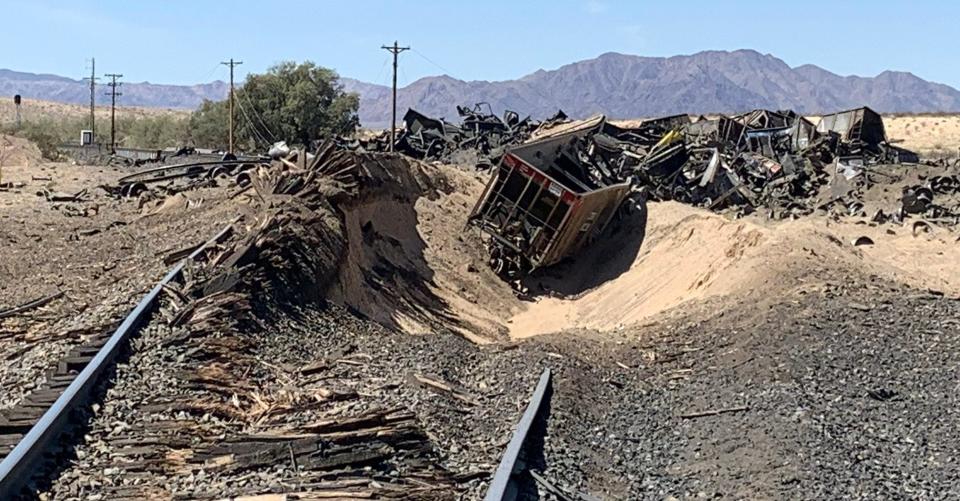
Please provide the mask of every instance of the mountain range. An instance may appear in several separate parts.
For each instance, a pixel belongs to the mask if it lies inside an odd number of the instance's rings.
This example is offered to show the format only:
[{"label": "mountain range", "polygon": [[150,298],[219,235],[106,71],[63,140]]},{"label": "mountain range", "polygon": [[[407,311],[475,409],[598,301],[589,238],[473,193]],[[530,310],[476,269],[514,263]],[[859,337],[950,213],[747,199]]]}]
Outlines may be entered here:
[{"label": "mountain range", "polygon": [[[221,81],[215,81],[210,83],[191,85],[169,85],[163,84],[123,82],[119,90],[123,95],[117,99],[120,105],[132,106],[193,109],[199,106],[205,99],[220,100],[226,98],[229,85]],[[28,98],[75,104],[88,104],[90,100],[89,82],[50,74],[37,74],[0,69],[0,96],[13,96],[19,94],[24,98]],[[104,95],[107,88],[101,80],[98,84],[96,99],[98,104],[108,103],[109,98]]]},{"label": "mountain range", "polygon": [[[401,116],[408,106],[428,115],[457,120],[456,106],[487,102],[496,114],[509,109],[541,119],[561,109],[577,119],[601,112],[613,118],[635,118],[681,113],[739,112],[755,108],[792,109],[809,115],[867,105],[881,112],[960,112],[960,91],[944,84],[929,82],[907,72],[885,71],[873,77],[841,76],[811,64],[792,67],[776,57],[751,50],[711,51],[664,58],[608,53],[551,70],[540,70],[513,81],[463,81],[445,75],[421,78],[398,90],[398,112]],[[220,81],[190,86],[124,83],[122,104],[193,109],[205,99],[223,99],[228,85]],[[0,70],[0,95],[20,93],[25,97],[75,103],[89,102],[89,88],[85,82],[62,77]],[[360,94],[360,122],[367,127],[382,127],[390,122],[390,87],[341,77],[344,89]]]}]

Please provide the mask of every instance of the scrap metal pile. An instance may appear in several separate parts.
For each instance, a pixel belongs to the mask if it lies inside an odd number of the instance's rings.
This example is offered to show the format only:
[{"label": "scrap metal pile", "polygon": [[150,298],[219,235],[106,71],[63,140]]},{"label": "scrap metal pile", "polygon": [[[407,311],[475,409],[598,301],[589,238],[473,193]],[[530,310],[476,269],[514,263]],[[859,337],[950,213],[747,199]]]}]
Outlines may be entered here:
[{"label": "scrap metal pile", "polygon": [[[741,115],[691,118],[686,115],[666,116],[627,126],[610,123],[603,115],[571,123],[562,112],[541,123],[508,111],[500,118],[482,103],[471,108],[457,107],[463,123],[456,125],[409,110],[404,117],[405,126],[394,142],[394,150],[414,158],[494,168],[495,172],[468,222],[491,237],[491,262],[502,275],[515,279],[564,259],[599,237],[617,212],[634,206],[637,199],[673,200],[717,211],[731,211],[739,215],[760,211],[774,219],[799,217],[820,210],[837,215],[867,216],[862,194],[873,185],[880,165],[919,162],[918,155],[888,142],[881,115],[865,107],[823,116],[817,124],[791,110],[774,111],[759,109]],[[217,183],[217,179],[233,177],[241,188],[249,187],[255,170],[270,161],[289,164],[290,149],[276,144],[267,157],[184,164],[149,170],[121,179],[120,195],[141,195],[150,183],[170,193]],[[901,210],[875,213],[874,221],[901,221],[909,213],[945,221],[960,219],[960,209],[933,203],[934,193],[958,193],[956,179],[943,178],[905,189]],[[322,148],[376,153],[390,148],[388,133],[368,141],[337,138]]]},{"label": "scrap metal pile", "polygon": [[250,178],[250,172],[258,166],[271,162],[269,157],[251,157],[240,159],[230,156],[225,156],[219,160],[207,160],[168,165],[143,170],[120,178],[116,187],[104,187],[108,191],[117,195],[135,197],[152,189],[167,195],[206,186],[215,186],[217,178],[228,177],[236,178],[239,184],[246,184]]},{"label": "scrap metal pile", "polygon": [[[850,180],[875,165],[918,161],[917,155],[887,142],[881,117],[867,107],[824,116],[817,125],[793,111],[756,110],[732,117],[700,118],[692,123],[686,115],[669,116],[645,121],[635,127],[622,127],[610,123],[600,115],[583,123],[594,130],[585,135],[572,135],[570,141],[560,147],[566,160],[558,175],[571,174],[599,185],[629,182],[636,188],[644,187],[653,200],[673,200],[718,210],[734,207],[745,213],[765,208],[775,218],[809,214],[817,207],[816,194],[837,172]],[[551,169],[547,165],[533,166],[542,169]]]},{"label": "scrap metal pile", "polygon": [[652,198],[660,200],[675,200],[716,210],[734,207],[744,213],[764,209],[773,218],[794,217],[811,213],[820,205],[817,199],[820,189],[838,174],[850,180],[874,165],[918,161],[917,155],[887,142],[881,116],[867,107],[824,116],[817,125],[792,111],[757,110],[733,117],[701,118],[667,134],[633,167],[631,173],[639,183],[649,187]]},{"label": "scrap metal pile", "polygon": [[864,206],[860,201],[864,189],[868,187],[865,175],[863,180],[852,187],[842,199],[849,202],[847,207],[852,215],[865,217],[869,215],[872,222],[880,223],[891,222],[900,225],[913,216],[916,220],[913,224],[914,234],[920,227],[924,227],[924,231],[929,231],[931,226],[951,227],[960,225],[960,175],[934,175],[925,178],[921,184],[910,184],[902,187],[899,204],[895,210],[887,212],[880,208],[875,209],[871,214],[867,214]]},{"label": "scrap metal pile", "polygon": [[[863,174],[880,164],[918,162],[917,155],[887,142],[881,116],[866,107],[824,116],[817,125],[793,111],[756,110],[742,115],[691,120],[685,115],[668,116],[625,127],[609,123],[603,115],[584,121],[561,125],[539,133],[530,141],[507,150],[468,222],[488,235],[491,265],[503,276],[514,280],[570,256],[599,236],[618,209],[632,207],[634,203],[623,203],[644,192],[652,200],[673,200],[718,211],[729,210],[742,214],[762,210],[771,218],[797,217],[840,204],[863,211],[856,194],[869,182]],[[845,187],[824,203],[821,197],[824,187],[838,179]]]},{"label": "scrap metal pile", "polygon": [[[441,119],[432,118],[410,108],[403,117],[404,127],[396,138],[394,149],[408,156],[423,160],[438,160],[447,163],[474,163],[479,167],[490,167],[497,164],[508,146],[519,144],[529,139],[536,130],[566,121],[567,117],[562,110],[544,122],[533,120],[528,116],[522,119],[516,112],[508,110],[501,117],[494,114],[488,103],[478,103],[472,108],[458,105],[457,110],[462,121],[459,126]],[[350,149],[368,151],[388,151],[390,136],[388,131],[371,140],[343,144]]]}]

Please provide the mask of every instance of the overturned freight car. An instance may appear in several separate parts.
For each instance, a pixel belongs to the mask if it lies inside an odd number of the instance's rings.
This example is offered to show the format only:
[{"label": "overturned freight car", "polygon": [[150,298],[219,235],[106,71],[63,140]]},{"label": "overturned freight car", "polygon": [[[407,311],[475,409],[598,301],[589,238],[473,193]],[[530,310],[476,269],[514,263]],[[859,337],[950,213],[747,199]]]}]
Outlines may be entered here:
[{"label": "overturned freight car", "polygon": [[604,126],[604,117],[599,117],[576,126],[510,149],[502,157],[482,196],[471,213],[468,224],[478,228],[489,237],[490,263],[496,272],[508,278],[517,279],[537,268],[551,265],[575,253],[600,235],[630,191],[630,182],[605,180],[591,173],[580,160],[578,146]]},{"label": "overturned freight car", "polygon": [[838,156],[840,163],[861,165],[868,157],[883,163],[919,163],[919,156],[913,152],[892,144],[887,141],[883,120],[880,114],[867,107],[856,108],[823,116],[817,126],[817,132],[826,135],[834,135],[847,146]]}]

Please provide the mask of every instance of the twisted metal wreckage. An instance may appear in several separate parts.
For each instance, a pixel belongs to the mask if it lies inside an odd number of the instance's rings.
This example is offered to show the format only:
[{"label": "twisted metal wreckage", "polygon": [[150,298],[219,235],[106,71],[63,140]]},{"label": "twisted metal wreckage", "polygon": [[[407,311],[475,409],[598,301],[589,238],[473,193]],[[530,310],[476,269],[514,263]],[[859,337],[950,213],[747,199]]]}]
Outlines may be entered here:
[{"label": "twisted metal wreckage", "polygon": [[674,200],[714,210],[736,210],[743,214],[764,208],[772,218],[797,217],[844,203],[851,214],[863,209],[853,188],[824,204],[816,201],[817,192],[837,174],[850,181],[877,164],[918,162],[917,154],[888,143],[881,116],[867,107],[827,115],[816,125],[793,111],[756,110],[739,116],[691,120],[685,114],[648,120],[633,127],[616,126],[601,115],[579,123],[558,127],[524,144],[507,149],[468,221],[489,237],[490,263],[503,277],[516,281],[538,268],[558,263],[596,239],[619,210],[629,210],[643,199]]},{"label": "twisted metal wreckage", "polygon": [[[500,118],[483,102],[472,108],[457,107],[463,123],[457,125],[410,110],[404,116],[404,127],[394,142],[394,150],[417,159],[450,163],[474,163],[479,169],[492,169],[492,176],[468,218],[467,226],[477,228],[486,236],[491,265],[502,277],[515,282],[533,271],[568,258],[599,237],[616,214],[628,212],[644,199],[677,201],[717,211],[735,211],[737,216],[760,210],[775,219],[799,217],[821,209],[847,215],[865,215],[859,197],[868,181],[865,174],[881,164],[918,163],[918,155],[888,142],[881,115],[866,107],[825,115],[815,124],[792,110],[773,111],[760,109],[734,116],[700,117],[677,115],[646,120],[630,127],[615,125],[601,115],[582,121],[569,121],[562,111],[541,123],[508,110]],[[262,157],[223,163],[184,164],[155,169],[121,180],[126,195],[141,193],[146,184],[178,177],[191,178],[185,186],[197,186],[224,172],[237,174],[239,184],[246,184],[245,171],[270,159]],[[960,214],[933,203],[933,194],[960,191],[960,180],[945,177],[905,189],[901,209],[895,214],[874,213],[875,221],[901,220],[910,213],[949,218]],[[371,139],[335,139],[338,149],[381,153],[390,149],[388,132]],[[823,187],[839,177],[847,188],[824,201],[817,196]],[[271,148],[271,156],[278,158],[291,151],[283,145]]]},{"label": "twisted metal wreckage", "polygon": [[[457,111],[462,120],[459,126],[443,120],[429,117],[410,108],[403,117],[404,127],[396,139],[394,150],[411,157],[423,160],[438,160],[447,163],[473,163],[482,168],[489,168],[496,165],[508,147],[522,143],[538,131],[552,127],[567,120],[567,116],[561,109],[552,117],[542,121],[533,120],[528,116],[522,119],[518,113],[508,110],[501,117],[494,114],[488,103],[478,103],[472,108],[458,106]],[[387,131],[370,140],[357,140],[341,143],[348,149],[371,151],[388,151],[390,136]]]}]

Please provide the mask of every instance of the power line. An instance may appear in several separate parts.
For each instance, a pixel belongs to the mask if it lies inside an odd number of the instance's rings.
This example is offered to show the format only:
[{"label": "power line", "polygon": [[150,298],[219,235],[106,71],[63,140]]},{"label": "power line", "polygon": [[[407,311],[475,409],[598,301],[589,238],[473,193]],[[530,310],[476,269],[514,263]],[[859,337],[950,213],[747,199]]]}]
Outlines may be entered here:
[{"label": "power line", "polygon": [[387,76],[384,71],[390,59],[389,56],[385,57],[381,66],[379,70],[376,79],[372,82],[379,84],[387,85],[386,78],[387,80]]},{"label": "power line", "polygon": [[230,84],[229,107],[229,145],[228,152],[232,154],[234,147],[234,69],[235,66],[242,64],[242,61],[234,61],[232,57],[228,62],[221,62],[221,64],[229,66],[230,70]]},{"label": "power line", "polygon": [[122,74],[112,74],[105,74],[105,76],[111,78],[111,82],[107,84],[112,90],[106,94],[111,96],[111,154],[115,154],[116,150],[116,137],[115,120],[116,98],[122,95],[122,93],[117,92],[117,87],[123,84],[116,79],[124,77]]},{"label": "power line", "polygon": [[250,118],[245,109],[241,101],[237,101],[242,114],[247,121],[252,127],[251,129],[254,135],[256,140],[260,141],[263,145],[267,145],[271,144],[260,134],[255,124]]},{"label": "power line", "polygon": [[242,114],[247,121],[251,126],[251,131],[253,134],[255,142],[256,140],[260,144],[269,144],[265,138],[261,134],[258,129],[249,117],[241,101],[237,101]]},{"label": "power line", "polygon": [[216,63],[211,69],[203,78],[197,80],[200,81],[198,82],[204,83],[208,81],[211,77],[213,77],[217,70],[221,65],[220,63]]},{"label": "power line", "polygon": [[391,46],[382,46],[381,48],[386,50],[393,55],[393,73],[392,96],[392,118],[390,136],[390,152],[394,151],[396,127],[396,109],[397,79],[398,57],[401,52],[411,49],[408,47],[399,47],[399,46],[396,40],[391,48]]},{"label": "power line", "polygon": [[411,51],[418,55],[429,63],[435,66],[449,76],[453,76],[451,71],[448,70],[442,66],[432,60],[422,53],[415,49],[411,48]]},{"label": "power line", "polygon": [[277,141],[276,137],[269,128],[264,121],[252,101],[246,93],[247,92],[243,92],[239,94],[246,100],[251,110],[251,112],[260,124],[265,132],[270,136],[273,143]]},{"label": "power line", "polygon": [[[431,59],[419,51],[411,47],[411,51],[418,55],[429,63],[435,66],[442,71],[447,75],[455,78],[451,71],[442,66]],[[536,88],[536,86],[532,86],[529,88],[535,92],[535,93],[548,102],[553,101],[553,99],[545,95]],[[406,75],[403,76],[407,79]]]}]

